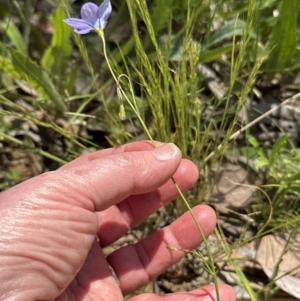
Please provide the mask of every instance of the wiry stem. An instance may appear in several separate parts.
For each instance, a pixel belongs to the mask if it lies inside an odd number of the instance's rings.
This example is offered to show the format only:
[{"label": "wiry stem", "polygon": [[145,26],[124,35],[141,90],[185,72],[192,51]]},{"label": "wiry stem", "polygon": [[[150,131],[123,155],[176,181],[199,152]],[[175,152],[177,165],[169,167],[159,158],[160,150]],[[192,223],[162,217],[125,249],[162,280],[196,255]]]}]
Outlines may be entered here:
[{"label": "wiry stem", "polygon": [[149,139],[152,143],[154,146],[154,141],[143,120],[140,114],[136,108],[128,98],[126,94],[122,88],[119,83],[119,81],[113,71],[107,55],[106,48],[106,44],[104,35],[103,30],[99,30],[98,32],[97,30],[98,35],[101,37],[103,45],[103,53],[107,64],[111,74],[117,86],[121,93],[124,97],[129,105],[132,109],[139,120],[139,121],[141,124]]},{"label": "wiry stem", "polygon": [[[147,128],[147,127],[138,110],[130,100],[120,85],[119,81],[114,72],[108,59],[106,49],[106,45],[104,33],[102,29],[98,30],[97,29],[97,33],[100,37],[102,41],[103,45],[103,54],[111,74],[119,90],[124,97],[131,108],[136,115],[144,130],[147,136],[152,143],[154,148],[155,146],[153,138],[150,133]],[[174,178],[175,177],[170,177],[179,195],[183,201],[192,217],[196,225],[208,252],[208,255],[211,267],[211,271],[210,271],[213,275],[216,292],[217,300],[220,300],[220,296],[218,287],[217,282],[216,271],[212,253],[209,247],[209,245],[206,239],[203,231],[199,223],[188,202],[184,196],[182,192]],[[131,93],[134,99],[134,97],[132,88],[129,82]]]}]

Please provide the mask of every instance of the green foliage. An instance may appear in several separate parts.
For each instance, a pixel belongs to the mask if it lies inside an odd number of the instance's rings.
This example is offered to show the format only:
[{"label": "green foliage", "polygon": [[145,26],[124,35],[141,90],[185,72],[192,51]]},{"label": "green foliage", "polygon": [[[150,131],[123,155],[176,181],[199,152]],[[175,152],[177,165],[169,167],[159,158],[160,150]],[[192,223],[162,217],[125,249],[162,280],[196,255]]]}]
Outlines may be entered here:
[{"label": "green foliage", "polygon": [[[285,199],[284,196],[296,197],[299,201],[300,193],[300,153],[290,144],[288,135],[282,135],[275,143],[271,149],[266,149],[262,148],[254,137],[250,136],[248,138],[249,143],[255,148],[255,164],[259,171],[263,171],[269,175],[267,182],[264,186],[267,193],[271,195],[273,211],[273,219],[270,224],[276,227],[277,219],[282,219],[300,213],[298,201],[289,204]],[[269,211],[265,214],[265,223],[268,218]]]},{"label": "green foliage", "polygon": [[277,23],[272,32],[272,36],[270,42],[271,47],[274,47],[269,57],[267,67],[270,70],[275,71],[279,71],[293,66],[295,55],[297,51],[298,41],[297,23],[299,14],[300,6],[300,2],[297,0],[286,0],[282,2],[278,18]]},{"label": "green foliage", "polygon": [[21,176],[20,175],[16,169],[12,169],[11,172],[6,175],[6,178],[9,180],[17,183],[18,182],[21,180]]},{"label": "green foliage", "polygon": [[[246,24],[246,22],[240,19],[233,19],[235,20],[230,20],[224,24],[221,28],[210,36],[208,40],[206,40],[205,46],[208,47],[213,45],[217,43],[221,43],[225,40],[230,39],[232,40],[235,37],[242,36],[244,32]],[[248,32],[247,31],[247,36],[250,37],[254,39],[256,38],[256,34],[252,31]]]},{"label": "green foliage", "polygon": [[271,149],[266,149],[262,148],[258,142],[254,137],[249,135],[248,138],[249,143],[255,148],[256,154],[255,164],[257,168],[267,167],[269,171],[270,176],[280,185],[285,186],[285,183],[290,182],[290,178],[296,180],[300,170],[300,167],[298,168],[300,157],[295,149],[288,151],[287,150],[289,142],[289,135],[283,135],[276,141]]},{"label": "green foliage", "polygon": [[12,22],[12,20],[7,19],[3,26],[4,26],[5,32],[7,36],[10,40],[16,49],[22,54],[26,56],[27,55],[27,51],[26,46],[23,39],[21,34],[19,30],[16,25]]},{"label": "green foliage", "polygon": [[67,66],[72,52],[72,48],[69,37],[70,33],[70,27],[66,25],[63,21],[67,16],[64,9],[62,5],[59,5],[56,11],[50,18],[52,24],[55,30],[54,31],[50,45],[45,52],[42,58],[41,63],[42,67],[55,76],[59,81],[63,80],[66,76]]},{"label": "green foliage", "polygon": [[58,111],[63,112],[65,109],[65,105],[61,96],[55,87],[50,77],[47,72],[43,70],[40,66],[33,61],[27,56],[13,49],[9,49],[10,58],[6,58],[0,55],[0,70],[4,71],[9,75],[16,79],[23,80],[28,83],[40,93],[41,93],[42,97],[51,101],[56,105]]},{"label": "green foliage", "polygon": [[174,0],[167,0],[163,1],[158,0],[154,1],[153,8],[151,12],[151,19],[153,26],[153,31],[158,32],[166,27],[168,27],[168,25],[170,21],[170,17],[172,10]]},{"label": "green foliage", "polygon": [[255,161],[256,168],[261,168],[267,166],[269,166],[269,160],[268,155],[264,152],[259,143],[253,136],[249,135],[247,138],[249,143],[253,147],[257,154],[257,157]]},{"label": "green foliage", "polygon": [[11,171],[5,173],[5,180],[0,182],[0,190],[2,191],[7,189],[18,183],[22,180],[22,178],[16,169],[12,169]]}]

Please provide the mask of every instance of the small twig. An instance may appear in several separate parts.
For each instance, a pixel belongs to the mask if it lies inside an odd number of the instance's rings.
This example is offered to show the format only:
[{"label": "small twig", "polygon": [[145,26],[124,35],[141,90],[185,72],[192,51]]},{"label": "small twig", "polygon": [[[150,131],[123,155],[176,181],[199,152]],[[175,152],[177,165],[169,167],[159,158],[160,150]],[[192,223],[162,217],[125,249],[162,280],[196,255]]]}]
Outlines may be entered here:
[{"label": "small twig", "polygon": [[[279,108],[284,105],[288,103],[289,101],[294,100],[299,97],[300,97],[300,93],[298,93],[296,94],[290,98],[287,99],[283,102],[277,106],[274,107],[251,122],[243,127],[239,130],[233,134],[229,137],[229,142],[236,138],[240,134],[245,131],[252,126],[271,114]],[[212,151],[204,160],[204,164],[205,163],[211,159],[216,153],[216,151]],[[217,150],[220,150],[223,146],[223,144],[219,144],[221,145],[218,145]]]}]

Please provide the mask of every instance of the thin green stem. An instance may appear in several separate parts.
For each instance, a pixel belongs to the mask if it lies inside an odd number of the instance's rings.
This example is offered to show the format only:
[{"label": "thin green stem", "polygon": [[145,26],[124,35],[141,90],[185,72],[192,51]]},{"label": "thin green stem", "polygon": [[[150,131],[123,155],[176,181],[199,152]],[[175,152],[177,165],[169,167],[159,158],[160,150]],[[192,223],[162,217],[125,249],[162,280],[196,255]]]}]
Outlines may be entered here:
[{"label": "thin green stem", "polygon": [[96,31],[98,32],[97,33],[100,37],[102,41],[103,45],[103,53],[109,69],[112,76],[117,85],[119,85],[118,82],[118,80],[114,73],[114,72],[108,59],[107,53],[106,50],[106,43],[103,30],[101,29]]},{"label": "thin green stem", "polygon": [[195,223],[199,232],[201,235],[205,246],[207,250],[211,266],[211,271],[213,275],[214,283],[216,291],[216,294],[217,300],[220,300],[220,296],[218,287],[218,283],[216,275],[216,271],[212,253],[203,231],[197,220],[195,215],[192,210],[189,204],[183,194],[181,190],[176,182],[173,177],[171,179],[179,194],[185,204]]},{"label": "thin green stem", "polygon": [[[119,81],[114,72],[109,61],[107,54],[106,47],[106,43],[104,35],[103,30],[96,31],[100,37],[102,41],[103,47],[103,54],[110,72],[117,86],[117,89],[119,89],[121,93],[124,97],[131,108],[134,112],[142,126],[146,134],[151,142],[153,143],[154,141],[150,133],[147,128],[147,127],[142,118],[136,107],[134,106],[127,96],[125,92],[120,85]],[[129,82],[130,90],[130,91],[133,97],[134,97],[133,92],[133,90],[130,83]]]},{"label": "thin green stem", "polygon": [[[147,136],[152,143],[154,148],[155,146],[154,141],[142,117],[139,112],[138,108],[130,100],[120,85],[119,80],[115,74],[112,68],[107,55],[105,37],[102,29],[97,31],[98,34],[102,40],[104,57],[111,74],[117,86],[117,88],[121,93],[121,94],[125,99],[135,114],[144,130]],[[203,241],[208,252],[208,255],[211,266],[211,271],[213,275],[214,282],[216,290],[217,300],[220,300],[220,296],[218,287],[217,282],[216,271],[212,253],[209,247],[209,245],[206,239],[203,231],[199,223],[188,202],[184,196],[181,190],[173,177],[170,177],[179,195],[185,204],[195,223],[197,227]],[[130,82],[127,76],[126,77],[129,83],[129,87],[133,100],[134,98],[134,93]]]}]

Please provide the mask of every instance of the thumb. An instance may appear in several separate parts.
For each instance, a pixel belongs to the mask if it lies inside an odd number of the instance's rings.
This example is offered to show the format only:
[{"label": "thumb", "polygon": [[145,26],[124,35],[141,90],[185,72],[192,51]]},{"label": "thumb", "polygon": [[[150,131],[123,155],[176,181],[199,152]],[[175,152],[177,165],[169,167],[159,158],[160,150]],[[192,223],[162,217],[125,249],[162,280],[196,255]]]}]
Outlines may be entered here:
[{"label": "thumb", "polygon": [[61,181],[67,184],[60,187],[67,187],[72,189],[74,196],[80,195],[84,198],[78,198],[78,201],[82,202],[80,205],[95,211],[101,211],[112,205],[117,203],[131,195],[147,193],[157,188],[170,179],[177,169],[181,160],[181,151],[173,144],[165,144],[156,148],[149,150],[122,153],[108,156],[94,160],[82,165],[66,170],[62,170],[60,174]]},{"label": "thumb", "polygon": [[[62,203],[66,203],[84,208],[90,211],[102,211],[110,206],[119,202],[133,194],[141,194],[146,193],[155,189],[167,182],[177,169],[181,160],[181,151],[172,143],[159,146],[150,150],[137,151],[114,154],[99,158],[74,167],[46,173],[24,182],[11,189],[10,192],[15,191],[14,195],[18,195],[18,199],[31,199],[31,201],[38,198],[40,199]],[[34,197],[30,197],[33,193]]]}]

